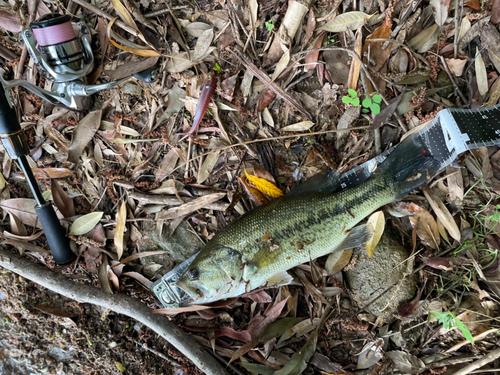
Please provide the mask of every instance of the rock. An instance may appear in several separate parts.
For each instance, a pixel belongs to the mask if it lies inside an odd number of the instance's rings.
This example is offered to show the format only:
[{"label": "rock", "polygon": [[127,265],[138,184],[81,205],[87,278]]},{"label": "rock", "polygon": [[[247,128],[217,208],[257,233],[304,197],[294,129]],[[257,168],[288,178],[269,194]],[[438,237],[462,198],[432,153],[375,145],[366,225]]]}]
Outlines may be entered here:
[{"label": "rock", "polygon": [[163,266],[155,271],[155,276],[162,276],[176,266],[200,250],[204,245],[200,239],[192,232],[187,222],[181,222],[170,237],[168,234],[168,226],[164,226],[164,230],[159,236],[156,227],[156,223],[145,229],[143,235],[144,235],[139,252],[159,250],[164,250],[166,255],[151,256],[139,259],[144,266],[155,264],[159,264]]},{"label": "rock", "polygon": [[355,249],[353,255],[359,257],[353,268],[346,272],[346,280],[354,298],[360,307],[362,307],[370,302],[385,291],[388,287],[391,289],[364,310],[377,316],[382,314],[391,316],[396,313],[398,306],[411,300],[415,293],[418,279],[418,275],[413,275],[408,277],[401,283],[405,275],[407,263],[405,261],[409,255],[405,248],[396,241],[391,238],[387,231],[382,237],[373,254],[372,258],[368,257],[365,247]]}]

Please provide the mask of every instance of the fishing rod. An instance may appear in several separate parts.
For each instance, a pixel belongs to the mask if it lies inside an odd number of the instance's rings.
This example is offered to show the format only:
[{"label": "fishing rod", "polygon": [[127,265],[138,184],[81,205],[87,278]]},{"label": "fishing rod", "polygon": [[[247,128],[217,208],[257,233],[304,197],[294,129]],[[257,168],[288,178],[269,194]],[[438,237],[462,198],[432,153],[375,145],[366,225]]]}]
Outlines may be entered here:
[{"label": "fishing rod", "polygon": [[[91,32],[83,21],[73,22],[71,16],[49,13],[31,24],[20,33],[28,52],[40,71],[44,73],[49,82],[48,89],[43,89],[25,80],[6,80],[0,72],[0,137],[8,155],[17,162],[24,175],[36,202],[35,210],[46,237],[51,252],[57,264],[68,264],[76,258],[69,245],[69,239],[54,210],[52,204],[44,199],[27,159],[30,151],[26,136],[19,123],[15,110],[11,105],[10,95],[7,90],[14,87],[22,87],[52,104],[79,110],[89,109],[91,103],[90,96],[95,93],[116,86],[130,78],[94,85],[86,84],[86,76],[94,69],[94,56],[91,47]],[[156,81],[158,74],[158,68],[154,66],[132,76],[149,83]]]}]

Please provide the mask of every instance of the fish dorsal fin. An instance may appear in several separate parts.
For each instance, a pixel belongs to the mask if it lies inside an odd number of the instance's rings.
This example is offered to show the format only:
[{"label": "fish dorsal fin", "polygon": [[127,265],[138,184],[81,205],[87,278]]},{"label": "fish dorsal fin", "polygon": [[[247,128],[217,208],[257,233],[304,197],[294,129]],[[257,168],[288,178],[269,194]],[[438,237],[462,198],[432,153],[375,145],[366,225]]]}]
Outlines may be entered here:
[{"label": "fish dorsal fin", "polygon": [[350,230],[346,237],[339,246],[338,246],[331,252],[336,252],[344,250],[362,246],[371,238],[372,234],[369,228],[366,224],[362,224]]},{"label": "fish dorsal fin", "polygon": [[297,195],[307,193],[330,193],[335,191],[340,185],[340,172],[337,170],[329,170],[317,174],[313,176],[290,191],[286,196]]},{"label": "fish dorsal fin", "polygon": [[294,279],[287,271],[283,271],[273,276],[266,281],[264,285],[271,287],[277,287],[291,284]]}]

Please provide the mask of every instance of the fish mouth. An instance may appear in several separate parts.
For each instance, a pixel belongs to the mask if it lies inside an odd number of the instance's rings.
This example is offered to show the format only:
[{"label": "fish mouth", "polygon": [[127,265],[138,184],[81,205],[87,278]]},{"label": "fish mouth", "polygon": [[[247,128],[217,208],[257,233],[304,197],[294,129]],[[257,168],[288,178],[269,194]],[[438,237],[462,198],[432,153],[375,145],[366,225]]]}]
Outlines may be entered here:
[{"label": "fish mouth", "polygon": [[195,300],[198,298],[199,298],[199,296],[196,292],[196,288],[188,286],[182,282],[181,281],[177,281],[176,285],[180,288],[192,298]]}]

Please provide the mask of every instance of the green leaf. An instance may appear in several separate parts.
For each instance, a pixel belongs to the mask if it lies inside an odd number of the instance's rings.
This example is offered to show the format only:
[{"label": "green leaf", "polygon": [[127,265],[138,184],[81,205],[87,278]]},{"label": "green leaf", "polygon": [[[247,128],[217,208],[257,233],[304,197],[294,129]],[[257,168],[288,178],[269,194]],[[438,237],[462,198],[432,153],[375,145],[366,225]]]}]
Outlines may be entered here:
[{"label": "green leaf", "polygon": [[370,108],[372,104],[372,100],[369,98],[365,98],[362,102],[362,106],[366,108]]},{"label": "green leaf", "polygon": [[348,94],[353,98],[357,97],[357,92],[353,89],[348,89]]},{"label": "green leaf", "polygon": [[250,372],[262,375],[273,375],[275,372],[272,368],[265,365],[256,364],[252,363],[241,363],[238,365],[244,368]]},{"label": "green leaf", "polygon": [[455,316],[454,321],[457,327],[462,333],[467,340],[473,345],[475,345],[473,337],[471,333],[464,323],[463,323],[458,319]]},{"label": "green leaf", "polygon": [[380,113],[381,111],[379,104],[374,103],[373,105],[372,103],[371,109],[373,114],[376,115]]},{"label": "green leaf", "polygon": [[380,95],[374,95],[373,98],[372,98],[375,103],[381,103],[382,99]]},{"label": "green leaf", "polygon": [[363,113],[369,113],[369,110],[365,108],[362,108],[361,111]]},{"label": "green leaf", "polygon": [[85,234],[92,230],[99,222],[103,216],[103,212],[94,212],[83,216],[75,220],[71,226],[69,235],[77,236]]},{"label": "green leaf", "polygon": [[119,371],[123,373],[127,370],[126,369],[120,362],[115,362],[115,364]]},{"label": "green leaf", "polygon": [[348,96],[343,96],[342,98],[342,102],[345,104],[350,104],[352,102],[352,98]]},{"label": "green leaf", "polygon": [[220,65],[217,63],[216,64],[213,68],[214,71],[220,71],[221,69]]},{"label": "green leaf", "polygon": [[360,99],[356,97],[356,99],[355,97],[352,101],[352,105],[355,107],[359,106],[360,104]]}]

